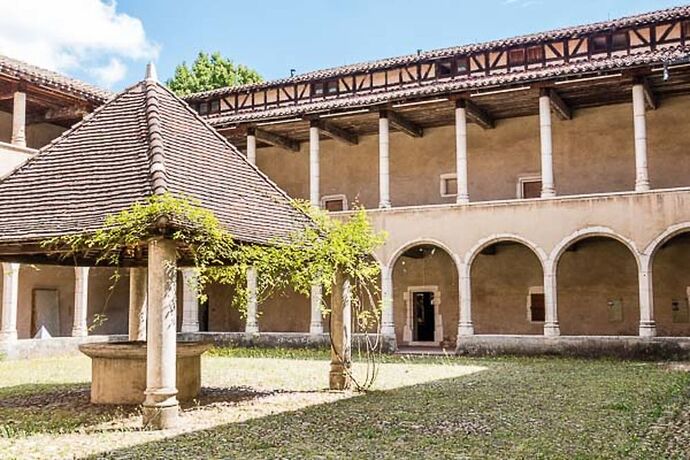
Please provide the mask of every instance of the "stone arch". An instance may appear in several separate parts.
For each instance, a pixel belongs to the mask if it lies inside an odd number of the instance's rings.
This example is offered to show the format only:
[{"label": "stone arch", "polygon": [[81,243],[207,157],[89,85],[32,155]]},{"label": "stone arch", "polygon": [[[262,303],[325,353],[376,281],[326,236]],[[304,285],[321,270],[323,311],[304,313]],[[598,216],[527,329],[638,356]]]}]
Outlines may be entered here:
[{"label": "stone arch", "polygon": [[446,243],[433,239],[421,238],[406,243],[395,251],[384,268],[387,272],[383,276],[389,276],[392,296],[392,322],[397,342],[404,344],[432,344],[439,345],[454,342],[458,324],[459,302],[458,294],[459,272],[458,258]]},{"label": "stone arch", "polygon": [[644,272],[647,277],[646,284],[649,307],[649,321],[655,328],[656,335],[665,336],[690,336],[690,308],[688,300],[690,296],[690,258],[687,257],[690,252],[690,221],[671,226],[655,238],[644,250]]},{"label": "stone arch", "polygon": [[544,269],[547,256],[545,251],[530,240],[519,235],[507,233],[492,235],[479,241],[465,254],[463,266],[463,283],[461,294],[464,308],[471,311],[474,332],[481,334],[543,334],[546,312],[544,284]]},{"label": "stone arch", "polygon": [[578,230],[560,241],[553,249],[547,263],[547,270],[553,277],[555,289],[554,302],[557,309],[561,332],[565,335],[637,335],[640,318],[640,294],[639,275],[643,257],[633,241],[607,227],[592,226]]}]

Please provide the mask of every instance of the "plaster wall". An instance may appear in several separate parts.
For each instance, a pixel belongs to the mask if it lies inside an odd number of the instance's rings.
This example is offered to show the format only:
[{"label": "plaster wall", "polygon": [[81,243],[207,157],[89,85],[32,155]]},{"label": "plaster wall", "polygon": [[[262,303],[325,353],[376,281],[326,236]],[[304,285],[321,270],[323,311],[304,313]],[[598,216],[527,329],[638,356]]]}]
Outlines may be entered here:
[{"label": "plaster wall", "polygon": [[[57,125],[46,123],[31,124],[26,126],[26,140],[28,148],[39,149],[47,144],[64,132],[66,128]],[[12,114],[7,112],[0,112],[0,142],[5,142],[10,143],[11,139]]]},{"label": "plaster wall", "polygon": [[[129,271],[125,269],[119,270],[120,277],[115,284],[111,278],[114,273],[114,269],[101,267],[92,267],[89,271],[89,281],[87,326],[94,328],[89,331],[89,335],[115,334],[128,334],[129,289]],[[94,324],[94,318],[95,314],[104,315],[106,319],[101,325]]]},{"label": "plaster wall", "polygon": [[75,279],[73,267],[63,267],[40,265],[24,265],[20,267],[19,282],[17,329],[18,338],[23,339],[32,337],[31,325],[32,319],[33,293],[35,289],[54,289],[58,290],[59,314],[59,331],[52,335],[59,336],[70,336],[73,324],[74,302],[74,285]]},{"label": "plaster wall", "polygon": [[653,273],[653,282],[655,314],[658,336],[690,336],[690,321],[674,322],[672,306],[672,301],[688,302],[688,287],[690,287],[690,234],[686,233],[678,236],[662,246],[656,254],[652,267]]}]

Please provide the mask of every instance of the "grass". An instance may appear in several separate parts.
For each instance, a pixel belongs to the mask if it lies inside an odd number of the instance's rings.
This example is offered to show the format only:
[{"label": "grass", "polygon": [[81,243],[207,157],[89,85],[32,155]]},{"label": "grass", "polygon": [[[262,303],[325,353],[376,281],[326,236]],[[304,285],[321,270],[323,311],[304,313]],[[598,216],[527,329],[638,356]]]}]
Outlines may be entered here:
[{"label": "grass", "polygon": [[[137,407],[105,408],[88,404],[89,359],[80,357],[0,363],[0,458],[133,458],[584,458],[687,458],[690,454],[690,374],[655,363],[547,358],[498,358],[490,359],[385,357],[375,389],[365,394],[325,392],[328,368],[326,352],[301,350],[213,350],[203,363],[204,392],[197,403],[183,408],[180,428],[171,432],[141,432]],[[354,367],[356,372],[364,372],[362,365]]]}]

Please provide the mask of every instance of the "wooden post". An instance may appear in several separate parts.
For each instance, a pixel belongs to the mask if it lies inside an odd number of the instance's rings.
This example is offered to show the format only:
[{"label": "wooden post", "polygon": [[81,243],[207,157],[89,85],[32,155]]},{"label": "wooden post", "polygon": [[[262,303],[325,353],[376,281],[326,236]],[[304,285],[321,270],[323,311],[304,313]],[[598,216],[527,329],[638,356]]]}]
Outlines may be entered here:
[{"label": "wooden post", "polygon": [[350,370],[351,368],[351,295],[350,282],[343,273],[336,273],[336,282],[332,294],[331,317],[331,361],[329,379],[329,386],[331,390],[344,390],[350,388],[351,384]]},{"label": "wooden post", "polygon": [[177,399],[176,376],[176,284],[177,274],[175,241],[159,237],[150,240],[148,244],[148,306],[146,379],[147,385],[143,407],[143,419],[145,427],[156,429],[165,429],[174,427],[177,422],[179,404]]}]

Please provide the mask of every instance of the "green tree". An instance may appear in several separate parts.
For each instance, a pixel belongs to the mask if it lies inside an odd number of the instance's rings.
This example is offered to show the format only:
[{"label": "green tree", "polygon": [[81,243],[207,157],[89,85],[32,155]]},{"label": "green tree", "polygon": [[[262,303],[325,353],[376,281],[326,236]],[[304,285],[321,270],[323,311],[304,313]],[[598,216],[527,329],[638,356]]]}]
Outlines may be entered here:
[{"label": "green tree", "polygon": [[223,87],[262,82],[263,78],[254,70],[243,65],[237,65],[229,59],[223,57],[218,51],[210,54],[200,51],[191,68],[184,62],[176,67],[174,77],[166,82],[167,86],[179,96],[185,96],[197,92],[210,90]]}]

